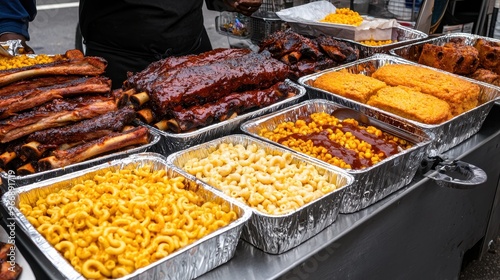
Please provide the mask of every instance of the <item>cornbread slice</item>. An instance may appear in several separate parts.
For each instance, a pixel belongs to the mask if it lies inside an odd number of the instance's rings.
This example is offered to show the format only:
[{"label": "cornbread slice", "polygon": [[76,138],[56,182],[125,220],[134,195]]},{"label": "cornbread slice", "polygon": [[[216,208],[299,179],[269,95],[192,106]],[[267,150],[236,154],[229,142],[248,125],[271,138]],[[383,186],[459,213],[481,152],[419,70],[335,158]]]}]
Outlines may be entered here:
[{"label": "cornbread slice", "polygon": [[438,124],[444,122],[452,117],[448,103],[431,95],[422,93],[411,88],[403,86],[393,87],[388,86],[379,90],[376,94],[371,96],[367,103],[367,104],[395,114],[405,118],[427,124]]},{"label": "cornbread slice", "polygon": [[371,76],[382,81],[389,85],[396,86],[400,85],[415,88],[424,93],[432,95],[448,103],[450,107],[452,115],[456,116],[477,106],[480,92],[479,86],[457,77],[434,70],[414,65],[398,64],[393,64],[380,67]]},{"label": "cornbread slice", "polygon": [[366,103],[370,96],[375,93],[380,89],[386,86],[386,83],[380,81],[371,77],[360,74],[355,74],[344,71],[340,71],[336,72],[329,72],[320,76],[313,82],[313,86],[345,97],[359,102]]}]

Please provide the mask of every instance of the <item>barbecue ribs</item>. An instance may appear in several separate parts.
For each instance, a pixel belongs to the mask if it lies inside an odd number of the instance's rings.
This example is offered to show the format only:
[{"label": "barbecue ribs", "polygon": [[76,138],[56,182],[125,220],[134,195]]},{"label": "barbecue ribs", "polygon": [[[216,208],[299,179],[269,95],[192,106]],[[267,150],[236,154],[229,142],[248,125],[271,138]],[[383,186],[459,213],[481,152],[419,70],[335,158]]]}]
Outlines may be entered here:
[{"label": "barbecue ribs", "polygon": [[136,145],[143,145],[149,143],[149,130],[145,127],[140,126],[133,129],[122,132],[109,134],[109,135],[74,147],[66,150],[57,150],[53,151],[52,156],[41,159],[38,162],[38,166],[40,170],[47,170],[67,166],[74,163],[80,162],[111,151],[116,151],[126,147],[130,147]]},{"label": "barbecue ribs", "polygon": [[130,74],[128,78],[124,83],[124,88],[128,89],[133,88],[137,90],[137,92],[144,91],[148,85],[152,83],[162,76],[168,75],[167,73],[183,67],[199,66],[215,62],[238,57],[249,54],[251,51],[247,49],[225,49],[219,48],[197,55],[189,55],[176,57],[174,56],[163,59],[152,63],[142,71],[134,75]]},{"label": "barbecue ribs", "polygon": [[61,83],[66,83],[76,79],[81,78],[81,76],[74,76],[51,76],[31,79],[19,81],[0,88],[0,97],[3,96],[10,95],[16,92],[20,92],[54,85]]},{"label": "barbecue ribs", "polygon": [[174,118],[169,121],[169,129],[175,132],[184,132],[197,127],[209,125],[216,121],[221,121],[228,118],[234,114],[238,114],[256,108],[266,107],[286,98],[293,93],[293,89],[287,84],[283,82],[279,82],[267,89],[248,91],[241,93],[233,93],[222,98],[213,103],[209,103],[202,105],[198,105],[185,109],[177,110],[173,112]]},{"label": "barbecue ribs", "polygon": [[35,141],[47,145],[58,146],[65,143],[74,143],[96,139],[109,134],[113,132],[122,131],[124,127],[135,119],[135,111],[129,107],[124,107],[114,111],[108,112],[94,118],[83,120],[77,123],[57,128],[53,128],[35,132],[26,137],[28,142]]},{"label": "barbecue ribs", "polygon": [[92,93],[98,93],[105,94],[109,92],[111,88],[111,82],[109,78],[103,77],[84,77],[66,82],[39,88],[16,92],[14,94],[0,97],[0,119],[3,119],[12,115],[15,113],[41,105],[54,99],[61,98],[68,96]]},{"label": "barbecue ribs", "polygon": [[325,55],[319,48],[318,44],[314,41],[291,30],[292,29],[288,29],[284,31],[278,31],[271,34],[259,44],[259,52],[266,50],[275,58],[280,58],[289,54],[293,53],[293,55],[298,61],[302,56],[310,58],[318,59]]},{"label": "barbecue ribs", "polygon": [[330,36],[320,35],[315,39],[319,46],[322,51],[326,53],[329,57],[338,63],[345,63],[353,61],[359,59],[359,50],[353,48],[349,46],[344,42],[337,40]]},{"label": "barbecue ribs", "polygon": [[180,68],[166,76],[161,76],[154,82],[147,85],[146,90],[151,96],[152,108],[157,116],[164,116],[169,114],[173,109],[185,107],[184,108],[209,102],[213,102],[235,91],[243,91],[247,90],[268,88],[277,82],[285,80],[289,74],[289,67],[282,63],[263,54],[251,53],[247,55],[221,61],[216,61],[209,64]]},{"label": "barbecue ribs", "polygon": [[110,97],[90,96],[85,97],[81,97],[62,99],[56,99],[50,102],[26,112],[0,121],[0,143],[5,143],[22,137],[30,134],[34,132],[50,128],[64,126],[81,120],[95,117],[117,109],[114,98]]}]

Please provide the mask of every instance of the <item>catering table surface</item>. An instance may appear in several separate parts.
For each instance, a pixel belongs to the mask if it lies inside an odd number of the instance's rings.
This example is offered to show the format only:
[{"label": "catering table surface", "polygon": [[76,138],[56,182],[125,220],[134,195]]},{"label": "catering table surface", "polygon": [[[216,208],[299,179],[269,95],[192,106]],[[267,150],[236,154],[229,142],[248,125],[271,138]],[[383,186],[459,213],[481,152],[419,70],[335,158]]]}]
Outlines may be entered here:
[{"label": "catering table surface", "polygon": [[[244,241],[240,241],[234,256],[229,262],[203,275],[199,279],[362,279],[458,279],[464,255],[471,248],[478,248],[477,257],[486,251],[488,241],[498,234],[500,223],[500,105],[496,104],[492,109],[480,131],[458,146],[444,153],[445,157],[464,161],[480,167],[488,174],[487,182],[470,189],[460,189],[441,187],[434,181],[423,176],[419,172],[409,185],[369,207],[351,214],[340,214],[334,223],[318,234],[297,247],[279,255],[267,254]],[[45,267],[41,261],[44,257],[30,249],[33,245],[21,231],[16,235],[16,242],[38,279],[54,279],[62,277],[58,272]]]}]

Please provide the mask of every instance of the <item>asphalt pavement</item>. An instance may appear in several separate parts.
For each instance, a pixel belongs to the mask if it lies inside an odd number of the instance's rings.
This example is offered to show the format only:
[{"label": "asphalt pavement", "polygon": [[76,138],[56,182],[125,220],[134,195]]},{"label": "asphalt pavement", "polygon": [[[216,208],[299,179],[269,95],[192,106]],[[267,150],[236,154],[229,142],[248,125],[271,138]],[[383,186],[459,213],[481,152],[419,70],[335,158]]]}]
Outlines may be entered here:
[{"label": "asphalt pavement", "polygon": [[[43,54],[53,54],[64,53],[66,50],[75,48],[75,39],[80,39],[75,37],[78,18],[78,1],[45,0],[37,1],[38,9],[38,13],[35,21],[30,24],[30,31],[31,39],[29,43],[36,53]],[[500,279],[500,237],[495,240],[489,251],[479,260],[472,259],[465,262],[461,275],[459,277],[460,280],[493,280]],[[240,46],[256,47],[248,40],[241,40],[222,35],[216,32],[215,21],[216,17],[220,15],[220,12],[209,11],[204,7],[204,19],[207,30],[214,48],[224,48]]]}]

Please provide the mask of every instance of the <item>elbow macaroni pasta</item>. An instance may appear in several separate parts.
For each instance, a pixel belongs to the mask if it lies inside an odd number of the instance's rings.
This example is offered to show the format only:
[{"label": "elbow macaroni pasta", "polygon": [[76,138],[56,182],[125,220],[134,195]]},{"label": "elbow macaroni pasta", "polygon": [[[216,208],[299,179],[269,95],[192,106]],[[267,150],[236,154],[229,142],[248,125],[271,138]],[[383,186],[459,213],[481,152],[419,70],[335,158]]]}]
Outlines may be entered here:
[{"label": "elbow macaroni pasta", "polygon": [[184,177],[167,178],[165,170],[151,171],[151,165],[133,169],[124,169],[95,176],[68,189],[64,189],[41,198],[33,205],[20,202],[20,210],[37,229],[84,277],[92,279],[119,278],[164,257],[237,219],[237,214],[226,206],[205,200],[196,193],[185,188]]},{"label": "elbow macaroni pasta", "polygon": [[224,143],[206,157],[201,159],[195,158],[189,159],[182,168],[189,173],[221,190],[226,194],[264,213],[275,215],[285,214],[298,208],[336,189],[336,184],[330,182],[326,175],[320,173],[313,165],[292,163],[292,155],[286,152],[280,155],[269,154],[263,149],[254,144],[250,144],[246,147],[240,144]]}]

